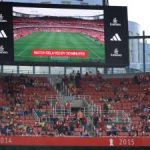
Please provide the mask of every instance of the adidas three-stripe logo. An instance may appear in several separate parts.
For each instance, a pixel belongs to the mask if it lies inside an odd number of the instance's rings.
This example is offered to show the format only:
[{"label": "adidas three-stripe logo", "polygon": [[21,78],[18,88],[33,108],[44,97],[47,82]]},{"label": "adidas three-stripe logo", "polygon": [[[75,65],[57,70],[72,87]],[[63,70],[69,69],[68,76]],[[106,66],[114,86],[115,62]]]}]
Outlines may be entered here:
[{"label": "adidas three-stripe logo", "polygon": [[109,40],[112,41],[122,41],[118,33],[117,33]]},{"label": "adidas three-stripe logo", "polygon": [[4,30],[1,30],[0,33],[0,38],[7,38],[7,36]]}]

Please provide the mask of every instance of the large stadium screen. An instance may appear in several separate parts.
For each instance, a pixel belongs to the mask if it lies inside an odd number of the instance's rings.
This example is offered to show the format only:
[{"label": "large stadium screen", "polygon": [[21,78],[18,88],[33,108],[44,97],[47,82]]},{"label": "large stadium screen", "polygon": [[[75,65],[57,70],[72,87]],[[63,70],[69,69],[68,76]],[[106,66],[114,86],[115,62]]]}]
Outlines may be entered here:
[{"label": "large stadium screen", "polygon": [[34,64],[66,66],[128,66],[128,36],[127,15],[127,11],[126,7],[92,7],[88,6],[84,7],[80,6],[72,6],[48,5],[26,4],[5,3],[1,3],[0,20],[0,37],[2,40],[0,44],[0,52],[1,62],[5,63],[22,64]]}]

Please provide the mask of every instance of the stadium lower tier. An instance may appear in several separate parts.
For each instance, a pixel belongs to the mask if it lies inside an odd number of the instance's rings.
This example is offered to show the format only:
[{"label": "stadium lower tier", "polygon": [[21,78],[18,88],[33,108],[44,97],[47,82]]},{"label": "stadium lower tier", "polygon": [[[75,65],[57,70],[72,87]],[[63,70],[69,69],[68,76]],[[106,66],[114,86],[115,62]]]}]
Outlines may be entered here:
[{"label": "stadium lower tier", "polygon": [[[67,137],[65,136],[74,137],[72,136],[81,137],[93,137],[114,136],[112,137],[121,136],[145,136],[150,137],[150,125],[149,82],[149,74],[143,75],[141,74],[133,78],[115,79],[109,78],[105,79],[98,73],[95,75],[86,75],[81,77],[78,72],[75,76],[71,75],[57,78],[56,83],[54,78],[31,76],[22,75],[18,76],[8,75],[0,77],[0,135],[5,136],[32,136]],[[79,100],[76,99],[79,98],[78,91],[82,94]],[[52,80],[54,84],[50,84]],[[88,91],[89,96],[86,97]]]},{"label": "stadium lower tier", "polygon": [[[55,27],[51,28],[47,27],[18,27],[20,28],[14,30],[14,40],[15,38],[14,47],[14,57],[15,61],[34,62],[57,62],[79,62],[79,63],[83,61],[87,62],[91,61],[92,62],[99,62],[104,63],[105,61],[105,51],[104,36],[103,32],[86,28],[64,28],[66,27],[59,28]],[[38,52],[47,50],[48,51],[53,51],[55,50],[59,52],[63,52],[66,50],[70,50],[71,52],[80,51],[84,53],[86,50],[86,55],[69,55],[63,54],[65,55],[47,55],[49,54],[41,55],[33,55],[33,54],[34,49]]]}]

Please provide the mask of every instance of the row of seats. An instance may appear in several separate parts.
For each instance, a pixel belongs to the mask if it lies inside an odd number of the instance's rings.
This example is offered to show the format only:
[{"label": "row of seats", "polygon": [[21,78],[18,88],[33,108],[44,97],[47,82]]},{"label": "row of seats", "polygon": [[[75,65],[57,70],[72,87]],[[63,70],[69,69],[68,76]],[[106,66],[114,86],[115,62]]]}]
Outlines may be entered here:
[{"label": "row of seats", "polygon": [[29,25],[29,24],[33,26],[38,25],[36,24],[41,25],[54,25],[52,26],[61,25],[74,26],[87,27],[102,28],[100,27],[104,26],[103,20],[87,20],[83,19],[71,18],[73,19],[69,18],[70,19],[66,18],[56,18],[52,17],[54,18],[49,17],[45,18],[44,17],[36,18],[28,18],[18,17],[14,17],[13,20],[13,24],[16,26]]},{"label": "row of seats", "polygon": [[43,27],[44,28],[40,27],[36,27],[36,28],[31,26],[27,28],[23,26],[19,28],[16,28],[14,31],[14,39],[16,40],[21,38],[25,36],[33,33],[34,32],[63,32],[78,33],[82,33],[80,34],[86,35],[90,37],[95,39],[96,40],[102,42],[100,43],[104,43],[104,39],[103,30],[102,28],[102,31],[101,31],[85,28],[84,29],[72,27],[70,28],[61,28],[63,27],[59,28],[61,27],[55,28],[57,27],[53,28]]},{"label": "row of seats", "polygon": [[[47,99],[52,95],[54,95],[56,101],[57,94],[53,87],[50,84],[48,78],[44,77],[16,76],[4,76],[0,78],[1,95],[2,93],[6,96],[0,99],[0,119],[0,135],[21,135],[25,136],[32,135],[66,136],[118,136],[129,135],[133,136],[136,135],[149,136],[150,130],[149,131],[150,123],[150,113],[149,92],[147,92],[149,89],[149,84],[148,79],[149,75],[145,75],[142,80],[138,75],[135,79],[128,78],[130,79],[105,79],[98,73],[95,75],[87,74],[84,76],[80,76],[78,72],[79,80],[75,85],[75,80],[73,75],[69,76],[65,76],[65,80],[63,77],[61,83],[66,85],[68,89],[64,88],[68,91],[71,91],[72,88],[78,89],[84,96],[87,89],[91,91],[96,91],[97,99],[95,99],[91,92],[90,98],[91,104],[95,104],[98,111],[88,112],[87,116],[81,108],[75,111],[71,108],[71,104],[69,107],[63,107],[63,112],[59,107],[58,110],[56,106],[57,100],[54,105],[51,105],[51,101]],[[138,89],[136,95],[129,95],[130,85],[133,89],[134,85]],[[70,93],[70,96],[76,96],[75,93]],[[111,95],[106,89],[104,88],[111,90]],[[71,82],[73,86],[68,86]],[[59,102],[62,103],[62,102],[59,98]],[[121,109],[121,113],[119,112]]]},{"label": "row of seats", "polygon": [[[98,71],[96,75],[94,75],[87,73],[82,77],[79,84],[80,84],[79,88],[78,88],[74,85],[74,81],[69,75],[65,81],[66,85],[67,83],[68,91],[70,91],[70,95],[79,95],[77,94],[79,93],[75,91],[80,91],[80,94],[85,95],[90,95],[92,103],[93,103],[102,110],[104,110],[108,112],[109,113],[115,110],[116,111],[124,111],[126,115],[130,119],[129,124],[130,124],[140,133],[145,133],[145,131],[149,133],[150,129],[150,100],[149,102],[150,96],[150,76],[149,74],[143,75],[138,75],[133,78],[103,78]],[[70,88],[70,83],[72,83],[72,85]]]}]

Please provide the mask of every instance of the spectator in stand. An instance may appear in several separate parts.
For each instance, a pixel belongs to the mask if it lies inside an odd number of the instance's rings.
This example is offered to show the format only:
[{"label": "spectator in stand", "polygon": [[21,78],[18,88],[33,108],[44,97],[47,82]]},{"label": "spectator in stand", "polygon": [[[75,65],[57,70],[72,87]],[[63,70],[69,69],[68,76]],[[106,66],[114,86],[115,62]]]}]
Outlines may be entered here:
[{"label": "spectator in stand", "polygon": [[93,79],[93,75],[91,71],[89,71],[88,75],[89,73],[89,81],[92,81]]},{"label": "spectator in stand", "polygon": [[64,133],[64,125],[62,121],[60,120],[59,119],[56,123],[56,129],[58,130],[59,136],[62,136]]},{"label": "spectator in stand", "polygon": [[133,124],[132,123],[131,130],[131,136],[138,136],[138,131],[137,126],[136,126]]},{"label": "spectator in stand", "polygon": [[84,76],[84,80],[87,81],[89,80],[89,75],[87,71]]},{"label": "spectator in stand", "polygon": [[98,113],[94,113],[92,119],[93,117],[93,122],[94,128],[97,128],[98,126],[99,117]]},{"label": "spectator in stand", "polygon": [[75,82],[76,88],[80,88],[80,84],[81,76],[79,70],[75,76]]},{"label": "spectator in stand", "polygon": [[105,131],[105,126],[104,122],[102,118],[99,118],[99,122],[97,123],[99,123],[98,130],[98,136],[102,136],[104,131]]},{"label": "spectator in stand", "polygon": [[140,82],[137,75],[135,75],[134,78],[134,83],[139,84],[140,84]]},{"label": "spectator in stand", "polygon": [[61,113],[61,105],[59,100],[57,100],[55,104],[55,108],[58,115],[59,114]]},{"label": "spectator in stand", "polygon": [[146,122],[143,127],[144,134],[146,132],[150,132],[150,123]]},{"label": "spectator in stand", "polygon": [[66,101],[65,106],[65,112],[66,114],[70,114],[71,112],[71,105],[70,101]]},{"label": "spectator in stand", "polygon": [[70,79],[70,83],[71,81],[74,85],[75,75],[75,71],[73,70],[71,74],[70,72],[70,78],[69,76]]},{"label": "spectator in stand", "polygon": [[103,108],[104,106],[104,111],[107,115],[109,111],[109,108],[107,102],[105,102]]},{"label": "spectator in stand", "polygon": [[114,124],[112,124],[111,131],[111,135],[113,136],[117,136],[118,134],[117,126]]},{"label": "spectator in stand", "polygon": [[69,133],[67,134],[72,136],[74,133],[75,124],[73,122],[69,122],[69,130],[68,128],[69,132],[68,130]]},{"label": "spectator in stand", "polygon": [[126,124],[123,124],[120,129],[120,131],[124,132],[128,132],[128,128]]},{"label": "spectator in stand", "polygon": [[70,130],[69,126],[69,122],[68,121],[64,121],[63,126],[64,124],[64,132],[63,130],[64,135],[69,135],[70,133],[69,128]]},{"label": "spectator in stand", "polygon": [[106,130],[107,136],[111,136],[112,134],[112,126],[109,122],[106,126]]},{"label": "spectator in stand", "polygon": [[65,73],[62,79],[62,80],[65,86],[66,84],[67,86],[68,80],[68,78],[66,74]]},{"label": "spectator in stand", "polygon": [[75,124],[75,128],[81,128],[81,121],[78,119],[76,119]]},{"label": "spectator in stand", "polygon": [[62,82],[61,77],[57,76],[56,83],[56,87],[59,92],[62,88]]},{"label": "spectator in stand", "polygon": [[96,80],[99,84],[102,80],[102,77],[99,71],[97,69],[96,74]]},{"label": "spectator in stand", "polygon": [[77,113],[77,119],[81,122],[84,117],[84,115],[82,111],[81,110],[80,108],[79,111]]},{"label": "spectator in stand", "polygon": [[87,130],[87,119],[88,118],[84,117],[83,118],[81,121],[84,132],[85,131]]}]

